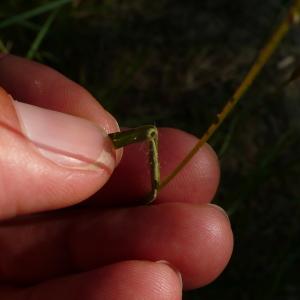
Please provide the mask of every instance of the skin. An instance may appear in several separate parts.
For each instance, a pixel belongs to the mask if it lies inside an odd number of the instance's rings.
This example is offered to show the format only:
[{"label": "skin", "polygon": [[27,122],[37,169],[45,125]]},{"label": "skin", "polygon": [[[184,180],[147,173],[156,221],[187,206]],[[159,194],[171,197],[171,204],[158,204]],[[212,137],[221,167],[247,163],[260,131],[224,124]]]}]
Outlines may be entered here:
[{"label": "skin", "polygon": [[[119,164],[106,185],[107,175],[97,171],[73,170],[54,164],[36,155],[24,141],[17,140],[12,133],[0,126],[0,162],[1,166],[0,203],[0,299],[13,300],[18,299],[85,299],[89,300],[100,299],[181,299],[182,289],[180,271],[184,289],[198,288],[211,282],[219,276],[229,261],[233,246],[233,236],[228,218],[220,208],[210,204],[218,187],[220,172],[216,155],[208,145],[202,148],[184,170],[167,186],[162,190],[152,206],[141,205],[141,200],[148,190],[149,186],[146,145],[136,144],[126,147],[122,158],[121,150],[114,154]],[[45,66],[10,55],[0,58],[0,100],[1,104],[0,121],[18,122],[8,93],[18,100],[35,105],[89,119],[104,128],[107,133],[119,130],[116,121],[86,90],[57,72]],[[160,156],[162,177],[169,173],[196,141],[195,137],[176,129],[164,128],[160,130]]]}]

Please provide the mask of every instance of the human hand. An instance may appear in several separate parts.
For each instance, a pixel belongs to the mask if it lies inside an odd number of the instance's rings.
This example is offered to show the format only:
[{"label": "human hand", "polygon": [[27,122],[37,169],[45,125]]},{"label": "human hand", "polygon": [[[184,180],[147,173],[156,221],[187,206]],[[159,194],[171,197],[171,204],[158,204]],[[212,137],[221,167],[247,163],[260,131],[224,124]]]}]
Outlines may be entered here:
[{"label": "human hand", "polygon": [[[200,287],[214,280],[222,271],[230,258],[233,242],[232,233],[228,219],[220,209],[209,204],[215,193],[219,179],[219,170],[216,156],[209,146],[203,147],[188,166],[167,186],[161,191],[157,200],[150,206],[132,206],[141,203],[141,199],[149,190],[148,168],[145,156],[148,150],[140,145],[132,145],[125,148],[123,158],[120,151],[116,153],[109,141],[107,135],[88,122],[45,111],[13,103],[7,92],[15,99],[37,106],[90,120],[108,133],[118,130],[116,122],[94,99],[87,91],[55,71],[45,66],[10,55],[0,58],[0,84],[4,89],[0,90],[0,220],[0,299],[12,300],[59,299],[131,299],[181,299],[181,283],[176,270],[181,273],[184,289]],[[160,158],[163,177],[169,173],[196,141],[193,136],[174,129],[160,129]],[[24,127],[32,142],[19,134]],[[118,160],[122,161],[110,176]],[[111,175],[109,182],[104,185]]]}]

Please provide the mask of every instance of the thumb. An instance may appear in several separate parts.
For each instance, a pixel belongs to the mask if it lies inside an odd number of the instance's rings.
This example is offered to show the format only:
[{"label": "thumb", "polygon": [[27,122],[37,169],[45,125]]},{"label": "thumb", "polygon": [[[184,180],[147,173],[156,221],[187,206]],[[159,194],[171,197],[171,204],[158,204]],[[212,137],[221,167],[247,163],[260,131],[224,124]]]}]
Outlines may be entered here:
[{"label": "thumb", "polygon": [[105,184],[114,168],[116,159],[115,151],[107,135],[103,129],[88,120],[62,113],[15,101],[0,87],[0,163],[1,167],[0,178],[0,220],[19,215],[65,207],[80,202],[94,193]]}]

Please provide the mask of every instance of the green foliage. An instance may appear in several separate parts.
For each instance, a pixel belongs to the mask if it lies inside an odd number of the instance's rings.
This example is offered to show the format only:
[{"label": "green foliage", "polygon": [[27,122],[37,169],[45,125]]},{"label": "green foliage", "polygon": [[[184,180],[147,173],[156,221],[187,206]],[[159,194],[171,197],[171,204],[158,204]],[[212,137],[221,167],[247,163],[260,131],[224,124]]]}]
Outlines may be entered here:
[{"label": "green foliage", "polygon": [[[32,57],[59,70],[87,88],[118,118],[123,126],[138,126],[144,124],[178,127],[200,136],[232,92],[253,60],[258,50],[278,21],[288,1],[272,0],[225,0],[181,1],[175,0],[148,1],[144,0],[122,1],[117,0],[55,1],[31,1],[12,0],[0,2],[0,51],[9,51],[15,54]],[[296,299],[300,296],[297,264],[300,259],[300,205],[299,190],[300,158],[299,79],[286,86],[282,86],[299,66],[299,29],[295,28],[282,45],[250,92],[211,142],[221,156],[223,179],[216,200],[230,212],[236,240],[236,247],[232,260],[222,276],[216,282],[201,290],[186,293],[185,299],[289,299]]]}]

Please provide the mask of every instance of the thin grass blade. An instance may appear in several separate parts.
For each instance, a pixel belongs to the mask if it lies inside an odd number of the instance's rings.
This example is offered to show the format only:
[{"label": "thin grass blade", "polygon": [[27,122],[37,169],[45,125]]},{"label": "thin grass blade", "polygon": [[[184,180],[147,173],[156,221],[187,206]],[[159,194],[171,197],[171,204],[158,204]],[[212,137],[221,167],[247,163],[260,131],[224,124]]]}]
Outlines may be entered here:
[{"label": "thin grass blade", "polygon": [[29,59],[30,59],[34,58],[41,44],[50,28],[57,14],[58,10],[57,8],[55,11],[54,11],[49,15],[41,29],[38,33],[31,46],[27,53],[26,57]]},{"label": "thin grass blade", "polygon": [[72,2],[74,0],[57,0],[40,6],[33,9],[17,15],[11,17],[4,20],[0,22],[0,29],[10,26],[28,19],[50,11]]},{"label": "thin grass blade", "polygon": [[187,164],[223,123],[223,122],[249,89],[263,68],[267,63],[272,55],[288,32],[291,27],[292,26],[300,22],[300,0],[294,0],[290,6],[285,17],[275,30],[259,53],[255,61],[238,87],[232,96],[227,102],[219,114],[218,113],[214,122],[212,123],[204,134],[192,149],[186,156],[177,166],[162,182],[159,189],[161,189],[169,183]]}]

